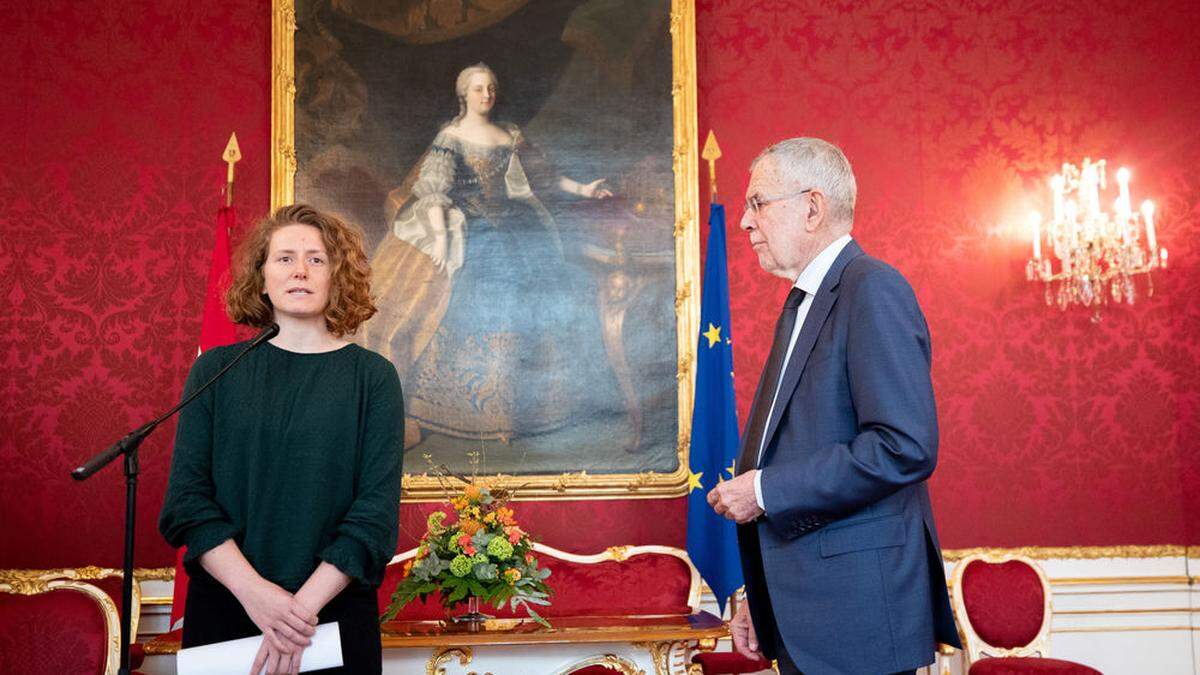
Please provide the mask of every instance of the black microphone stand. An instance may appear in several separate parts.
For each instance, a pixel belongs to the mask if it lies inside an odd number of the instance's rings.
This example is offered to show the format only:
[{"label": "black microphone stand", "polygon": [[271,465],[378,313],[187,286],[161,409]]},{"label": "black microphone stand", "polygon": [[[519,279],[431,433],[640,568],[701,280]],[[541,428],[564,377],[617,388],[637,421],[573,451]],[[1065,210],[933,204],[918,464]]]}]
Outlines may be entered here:
[{"label": "black microphone stand", "polygon": [[175,414],[218,380],[248,353],[279,333],[279,325],[272,323],[265,328],[233,359],[209,380],[174,407],[154,420],[136,429],[71,471],[71,476],[78,481],[85,480],[120,456],[124,455],[124,473],[126,480],[126,500],[122,592],[121,633],[121,647],[119,675],[130,675],[130,647],[132,640],[131,632],[135,513],[139,466],[138,449],[141,444],[158,425]]}]

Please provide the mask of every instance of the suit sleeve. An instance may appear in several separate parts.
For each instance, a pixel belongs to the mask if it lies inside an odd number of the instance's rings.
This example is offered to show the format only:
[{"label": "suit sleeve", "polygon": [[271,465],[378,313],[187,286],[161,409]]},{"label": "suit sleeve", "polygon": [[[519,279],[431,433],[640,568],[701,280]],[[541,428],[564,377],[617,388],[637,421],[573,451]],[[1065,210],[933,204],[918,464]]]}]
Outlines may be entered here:
[{"label": "suit sleeve", "polygon": [[404,409],[400,383],[394,367],[390,363],[384,362],[369,394],[363,434],[364,442],[363,452],[355,473],[355,496],[349,510],[337,528],[333,541],[317,554],[320,559],[333,565],[348,576],[369,586],[377,587],[382,581],[386,566],[394,554],[397,541],[404,427]]},{"label": "suit sleeve", "polygon": [[931,351],[928,329],[911,287],[895,269],[883,267],[868,271],[847,290],[850,313],[846,350],[850,395],[857,418],[857,435],[848,443],[836,443],[804,452],[782,453],[762,474],[763,501],[771,524],[790,532],[799,523],[820,524],[852,513],[932,474],[936,463],[938,435],[934,397],[930,373]]}]

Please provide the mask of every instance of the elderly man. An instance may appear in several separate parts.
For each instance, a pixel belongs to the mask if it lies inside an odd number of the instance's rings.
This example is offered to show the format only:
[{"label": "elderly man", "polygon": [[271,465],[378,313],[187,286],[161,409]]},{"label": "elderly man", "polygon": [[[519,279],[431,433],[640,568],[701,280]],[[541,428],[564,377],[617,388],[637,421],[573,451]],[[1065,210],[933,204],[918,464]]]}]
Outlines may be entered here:
[{"label": "elderly man", "polygon": [[712,489],[707,498],[717,512],[736,521],[748,599],[731,622],[735,647],[745,655],[777,658],[782,673],[830,674],[911,672],[932,661],[937,642],[959,645],[949,601],[926,480],[935,469],[938,438],[934,397],[930,376],[931,352],[929,331],[911,287],[895,269],[865,253],[851,237],[857,185],[848,160],[837,147],[816,138],[794,138],[770,146],[752,164],[742,225],[763,269],[794,284],[781,313],[745,431],[735,478]]}]

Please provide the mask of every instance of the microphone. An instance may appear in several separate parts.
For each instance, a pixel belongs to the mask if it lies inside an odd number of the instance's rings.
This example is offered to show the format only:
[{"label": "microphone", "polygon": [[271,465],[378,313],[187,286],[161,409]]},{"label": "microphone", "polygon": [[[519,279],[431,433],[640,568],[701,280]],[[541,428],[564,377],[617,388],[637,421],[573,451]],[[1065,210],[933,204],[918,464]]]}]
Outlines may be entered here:
[{"label": "microphone", "polygon": [[252,339],[250,343],[242,353],[244,353],[256,348],[263,342],[271,339],[278,335],[280,331],[279,324],[272,322],[265,326],[256,337]]},{"label": "microphone", "polygon": [[127,454],[136,449],[147,436],[160,424],[188,404],[218,380],[249,352],[279,334],[280,328],[277,323],[271,322],[233,359],[209,380],[174,407],[156,419],[132,431],[110,446],[71,471],[71,477],[78,481],[85,480],[120,456]]}]

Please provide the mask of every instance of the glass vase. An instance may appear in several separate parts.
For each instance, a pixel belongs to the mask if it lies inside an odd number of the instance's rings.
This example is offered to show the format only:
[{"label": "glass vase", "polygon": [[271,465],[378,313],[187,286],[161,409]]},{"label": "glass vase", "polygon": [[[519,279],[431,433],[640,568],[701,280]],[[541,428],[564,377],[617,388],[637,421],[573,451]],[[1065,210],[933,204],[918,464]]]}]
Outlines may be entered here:
[{"label": "glass vase", "polygon": [[[482,613],[479,598],[475,596],[467,596],[465,603],[465,613],[459,614],[452,617],[452,621],[456,624],[465,626],[468,632],[479,632],[483,627],[485,622],[493,617]],[[462,608],[462,602],[456,606]]]}]

